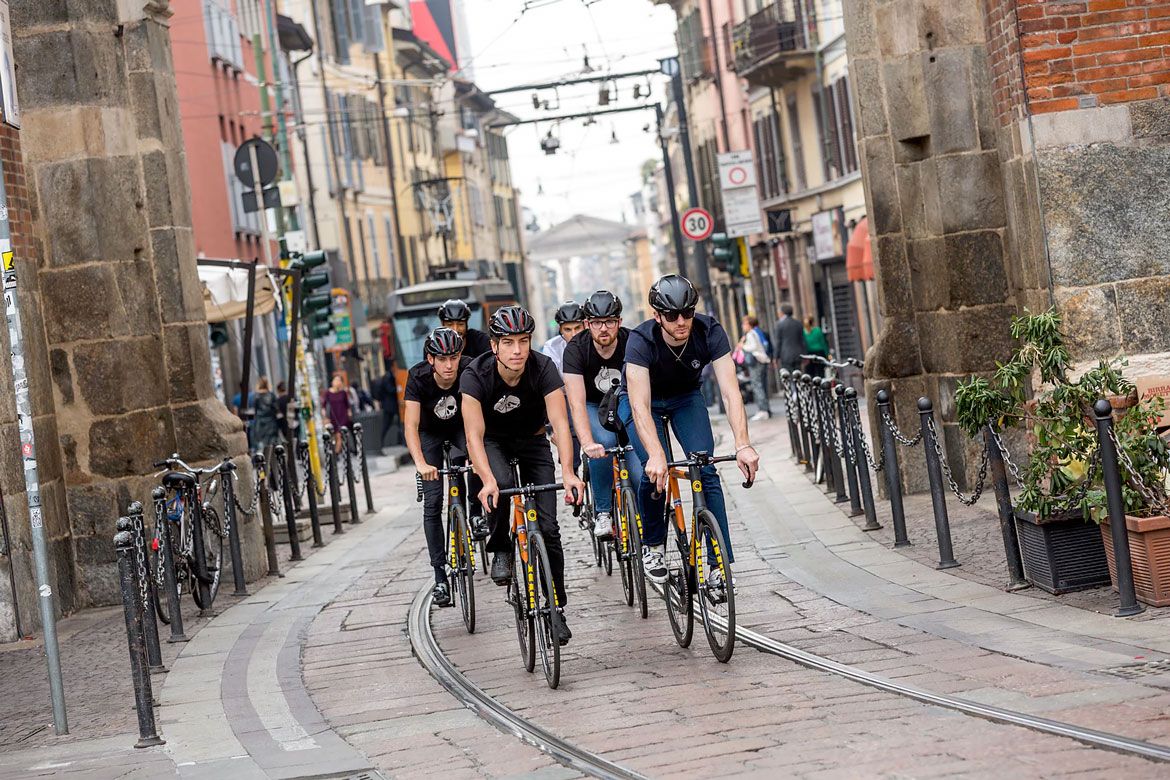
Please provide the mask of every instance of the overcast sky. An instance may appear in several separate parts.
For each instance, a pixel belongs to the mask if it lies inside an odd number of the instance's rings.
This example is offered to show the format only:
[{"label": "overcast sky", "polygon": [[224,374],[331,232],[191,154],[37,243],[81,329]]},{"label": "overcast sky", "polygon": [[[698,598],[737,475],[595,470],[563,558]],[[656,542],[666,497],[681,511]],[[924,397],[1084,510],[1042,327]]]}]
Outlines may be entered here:
[{"label": "overcast sky", "polygon": [[[469,36],[471,65],[477,84],[486,91],[514,85],[554,81],[583,75],[585,54],[598,74],[657,69],[657,58],[675,54],[675,17],[668,5],[655,5],[648,0],[464,0]],[[513,175],[524,207],[535,211],[543,228],[579,213],[620,220],[624,212],[633,221],[628,197],[640,187],[640,167],[646,159],[661,157],[655,134],[642,131],[648,123],[653,132],[654,114],[649,110],[599,117],[588,127],[583,119],[518,126],[508,132]],[[551,111],[533,109],[531,91],[499,95],[496,104],[522,118],[579,113],[598,107],[598,84],[559,89],[559,96],[550,89],[540,92],[542,100],[549,100]],[[634,79],[620,81],[617,96],[609,107],[622,107],[650,101],[633,99]],[[548,157],[541,149],[539,140],[551,130],[561,141],[560,152]],[[668,84],[662,76],[652,78],[652,101],[661,102]]]}]

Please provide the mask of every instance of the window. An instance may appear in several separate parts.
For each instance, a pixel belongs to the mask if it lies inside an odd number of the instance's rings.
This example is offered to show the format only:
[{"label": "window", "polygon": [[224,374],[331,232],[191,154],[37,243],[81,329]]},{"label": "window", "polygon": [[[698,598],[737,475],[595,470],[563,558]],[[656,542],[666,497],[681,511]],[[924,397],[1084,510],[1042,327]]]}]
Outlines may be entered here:
[{"label": "window", "polygon": [[396,248],[391,218],[388,215],[383,217],[388,259],[388,268],[391,278],[397,275],[395,254]]},{"label": "window", "polygon": [[789,126],[790,143],[792,148],[793,171],[796,188],[799,192],[808,188],[807,175],[801,138],[796,95],[787,96],[786,104]]},{"label": "window", "polygon": [[243,71],[243,58],[239,24],[227,0],[204,0],[203,7],[205,30],[210,58],[214,62],[222,62],[237,71]]},{"label": "window", "polygon": [[261,11],[259,0],[236,0],[240,28],[243,35],[250,39],[256,35],[263,35],[265,29],[264,18]]},{"label": "window", "polygon": [[349,63],[349,46],[350,42],[347,0],[331,0],[334,44],[336,60],[340,63],[345,64]]},{"label": "window", "polygon": [[700,12],[696,10],[679,21],[676,36],[677,47],[683,76],[690,80],[697,80],[711,75],[712,69],[710,42],[703,34]]},{"label": "window", "polygon": [[844,76],[832,84],[831,91],[835,108],[836,122],[835,131],[838,148],[838,158],[841,162],[841,175],[849,174],[859,169],[859,162],[857,154],[854,127],[854,123],[848,78]]},{"label": "window", "polygon": [[381,259],[378,244],[377,235],[375,231],[375,221],[374,216],[371,212],[367,212],[366,218],[368,235],[369,235],[373,267],[374,277],[379,280],[383,278]]},{"label": "window", "polygon": [[757,164],[762,198],[769,199],[784,194],[787,190],[783,151],[781,147],[778,116],[774,113],[768,113],[753,122],[753,132],[757,153]]}]

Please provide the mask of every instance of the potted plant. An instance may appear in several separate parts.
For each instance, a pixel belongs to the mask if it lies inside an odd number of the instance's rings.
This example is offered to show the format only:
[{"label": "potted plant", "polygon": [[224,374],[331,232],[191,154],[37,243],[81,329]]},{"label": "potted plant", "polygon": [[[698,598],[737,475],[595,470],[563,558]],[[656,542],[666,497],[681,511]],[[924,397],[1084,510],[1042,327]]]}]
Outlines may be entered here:
[{"label": "potted plant", "polygon": [[[1121,373],[1126,363],[1122,357],[1102,361],[1078,376],[1066,348],[1059,314],[1051,309],[1044,313],[1013,318],[1012,335],[1019,345],[1008,362],[999,365],[992,379],[974,378],[960,384],[955,395],[957,422],[972,437],[991,421],[1000,428],[1020,427],[1027,431],[1032,450],[1021,472],[1022,485],[1014,509],[1026,577],[1035,585],[1056,594],[1108,584],[1115,574],[1093,404],[1104,396],[1114,404],[1114,430],[1122,466],[1123,498],[1133,551],[1134,573],[1140,596],[1150,604],[1164,598],[1170,604],[1170,542],[1166,541],[1165,585],[1158,587],[1157,539],[1134,538],[1159,531],[1170,540],[1170,518],[1162,517],[1166,494],[1162,474],[1168,462],[1166,444],[1155,434],[1163,403],[1159,397],[1138,402],[1135,386]],[[1034,378],[1039,380],[1036,395],[1029,397]]]}]

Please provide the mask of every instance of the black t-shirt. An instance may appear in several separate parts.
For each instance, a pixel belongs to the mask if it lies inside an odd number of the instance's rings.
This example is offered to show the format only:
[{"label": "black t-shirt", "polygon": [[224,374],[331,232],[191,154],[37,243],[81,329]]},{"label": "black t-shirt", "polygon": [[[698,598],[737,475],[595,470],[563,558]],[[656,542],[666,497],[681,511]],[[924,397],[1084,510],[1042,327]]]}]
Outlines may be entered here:
[{"label": "black t-shirt", "polygon": [[613,355],[606,360],[600,356],[594,343],[590,332],[586,330],[576,335],[569,343],[564,352],[563,363],[564,374],[574,374],[583,376],[585,385],[586,399],[587,403],[599,403],[606,392],[612,387],[613,381],[621,379],[630,330],[624,327],[618,329],[617,342]]},{"label": "black t-shirt", "polygon": [[473,359],[478,357],[483,354],[492,352],[490,338],[488,334],[482,331],[476,329],[468,328],[464,338],[464,348],[462,353],[464,357]]},{"label": "black t-shirt", "polygon": [[490,353],[476,358],[462,375],[460,385],[461,392],[478,400],[482,406],[485,423],[485,436],[500,439],[535,435],[542,432],[548,420],[545,402],[546,395],[563,387],[563,381],[553,361],[545,355],[532,351],[518,385],[514,387],[508,386],[498,372],[496,356]]},{"label": "black t-shirt", "polygon": [[417,364],[409,370],[404,393],[404,400],[420,402],[421,410],[419,429],[433,435],[452,441],[463,429],[461,410],[460,377],[472,361],[465,356],[460,360],[458,373],[452,386],[447,389],[440,388],[435,379],[433,367],[425,360]]},{"label": "black t-shirt", "polygon": [[653,398],[667,398],[679,396],[698,388],[703,367],[731,352],[728,335],[722,326],[712,317],[696,313],[689,341],[681,348],[668,346],[663,339],[661,328],[655,320],[647,320],[632,331],[626,349],[626,363],[649,368]]}]

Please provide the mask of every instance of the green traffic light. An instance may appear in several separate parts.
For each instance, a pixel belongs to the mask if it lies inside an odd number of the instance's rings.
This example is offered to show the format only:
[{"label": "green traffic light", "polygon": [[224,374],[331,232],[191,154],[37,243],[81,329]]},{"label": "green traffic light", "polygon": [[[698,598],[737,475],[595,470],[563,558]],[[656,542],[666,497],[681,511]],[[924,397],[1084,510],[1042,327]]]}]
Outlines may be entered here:
[{"label": "green traffic light", "polygon": [[310,252],[305,253],[300,257],[299,262],[301,266],[307,269],[315,268],[324,264],[328,261],[327,253],[323,251]]},{"label": "green traffic light", "polygon": [[331,285],[331,278],[328,270],[323,270],[310,273],[306,273],[302,276],[301,285],[302,293],[308,293],[323,288],[328,289]]},{"label": "green traffic light", "polygon": [[332,295],[328,292],[321,292],[304,296],[301,303],[301,308],[302,314],[306,315],[311,312],[328,311],[332,304]]}]

